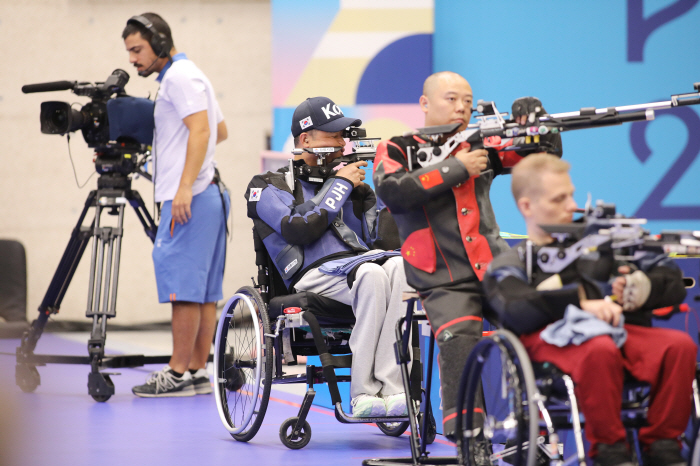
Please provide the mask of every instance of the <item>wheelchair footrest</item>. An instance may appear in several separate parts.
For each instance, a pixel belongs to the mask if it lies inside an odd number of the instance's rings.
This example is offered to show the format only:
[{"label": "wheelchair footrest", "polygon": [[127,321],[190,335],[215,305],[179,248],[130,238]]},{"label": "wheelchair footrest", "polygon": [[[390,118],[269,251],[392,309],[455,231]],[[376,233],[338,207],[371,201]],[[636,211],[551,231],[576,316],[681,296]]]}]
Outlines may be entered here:
[{"label": "wheelchair footrest", "polygon": [[340,402],[335,404],[335,414],[338,421],[342,423],[375,423],[379,422],[386,423],[409,422],[409,418],[406,416],[395,416],[373,417],[359,417],[357,418],[350,416],[344,412]]},{"label": "wheelchair footrest", "polygon": [[421,464],[421,466],[458,465],[460,464],[459,457],[456,456],[452,457],[429,457],[425,456],[415,460],[411,457],[399,458],[382,458],[368,459],[361,462],[365,466],[396,466]]}]

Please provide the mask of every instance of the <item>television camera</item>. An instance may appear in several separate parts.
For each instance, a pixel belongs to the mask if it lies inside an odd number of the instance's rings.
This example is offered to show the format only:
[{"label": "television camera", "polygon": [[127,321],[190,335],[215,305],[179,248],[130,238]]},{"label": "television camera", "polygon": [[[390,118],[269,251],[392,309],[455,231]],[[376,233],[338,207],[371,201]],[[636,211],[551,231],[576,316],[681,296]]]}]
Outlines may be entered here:
[{"label": "television camera", "polygon": [[45,134],[55,134],[66,135],[80,129],[89,148],[95,148],[95,158],[96,171],[100,174],[115,173],[123,175],[138,173],[148,179],[152,177],[142,168],[148,158],[138,156],[147,153],[152,142],[154,126],[153,114],[154,102],[148,99],[131,97],[126,94],[124,88],[129,79],[128,72],[117,68],[104,82],[92,83],[72,81],[59,81],[26,85],[21,88],[24,93],[29,93],[70,90],[77,95],[90,97],[91,101],[78,110],[67,102],[55,101],[42,102],[40,116],[41,132]]}]

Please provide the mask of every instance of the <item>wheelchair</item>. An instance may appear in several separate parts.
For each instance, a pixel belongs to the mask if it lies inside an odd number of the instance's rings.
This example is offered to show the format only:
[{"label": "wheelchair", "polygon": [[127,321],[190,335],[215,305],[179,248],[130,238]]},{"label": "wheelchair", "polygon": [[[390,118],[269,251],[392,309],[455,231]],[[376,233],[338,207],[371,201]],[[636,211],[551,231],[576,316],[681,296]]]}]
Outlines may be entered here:
[{"label": "wheelchair", "polygon": [[[457,452],[459,464],[470,465],[475,439],[480,435],[490,440],[493,446],[505,446],[491,455],[491,461],[503,460],[515,466],[553,465],[566,466],[573,464],[586,465],[586,454],[582,432],[583,426],[571,378],[549,363],[532,363],[518,337],[506,330],[498,329],[481,340],[470,354],[463,373],[458,393]],[[633,453],[639,459],[641,455],[635,432],[645,424],[649,401],[649,384],[631,380],[625,380],[621,412],[623,423],[627,431],[629,444],[634,446]],[[473,413],[480,381],[489,361],[493,371],[487,379],[498,380],[497,386],[484,387],[484,392],[497,399],[500,406],[489,410],[484,419],[483,430],[475,427],[474,416],[465,413]],[[693,436],[685,441],[690,451],[690,464],[695,465],[700,457],[700,447],[697,443],[700,414],[700,398],[698,394],[698,374],[693,383],[694,416],[693,421]],[[575,451],[566,459],[561,430],[573,431]]]},{"label": "wheelchair", "polygon": [[[247,442],[254,438],[261,425],[269,403],[272,384],[307,383],[307,389],[297,416],[285,420],[278,431],[281,442],[290,449],[302,449],[311,440],[311,428],[306,419],[315,395],[314,385],[326,383],[334,406],[336,419],[342,423],[375,423],[385,435],[400,437],[414,420],[408,416],[369,418],[354,418],[343,411],[338,382],[350,382],[351,375],[336,375],[335,369],[352,367],[352,356],[348,343],[355,319],[352,307],[310,292],[289,293],[257,232],[253,229],[258,281],[251,286],[243,286],[227,302],[219,320],[215,338],[214,375],[216,404],[223,425],[236,441]],[[414,347],[413,355],[401,360],[405,391],[410,394],[409,412],[432,419],[425,437],[434,439],[436,430],[432,414],[419,410],[422,401],[420,351]],[[304,374],[285,374],[283,362],[288,366],[297,364],[297,356],[319,356],[322,366],[307,365]],[[413,332],[412,345],[418,346],[418,329]],[[408,369],[409,361],[412,365],[410,375]]]}]

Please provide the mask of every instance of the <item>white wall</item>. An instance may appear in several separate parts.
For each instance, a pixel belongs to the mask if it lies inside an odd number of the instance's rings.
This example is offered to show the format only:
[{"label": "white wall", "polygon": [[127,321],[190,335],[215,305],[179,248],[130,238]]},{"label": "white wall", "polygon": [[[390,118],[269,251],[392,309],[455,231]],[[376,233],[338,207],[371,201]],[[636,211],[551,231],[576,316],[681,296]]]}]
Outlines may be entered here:
[{"label": "white wall", "polygon": [[[233,234],[228,246],[224,291],[225,300],[240,286],[250,284],[250,277],[255,274],[250,221],[246,218],[243,192],[250,178],[260,170],[258,155],[265,146],[265,137],[271,130],[271,86],[270,71],[271,27],[269,0],[160,1],[36,0],[22,1],[0,0],[0,140],[3,146],[0,155],[0,238],[20,240],[26,248],[28,265],[28,319],[34,318],[90,190],[96,187],[96,175],[81,190],[76,186],[65,137],[41,134],[39,128],[40,103],[47,100],[87,103],[87,99],[66,91],[24,95],[20,89],[25,84],[61,80],[103,82],[114,69],[122,68],[132,76],[125,90],[135,96],[154,95],[158,87],[153,78],[140,78],[130,64],[120,34],[129,17],[149,11],[157,12],[170,24],[178,51],[184,52],[208,75],[216,91],[228,126],[229,138],[217,147],[217,158],[221,173],[232,194]],[[170,320],[170,306],[158,304],[151,254],[152,246],[131,208],[126,215],[121,264],[116,324],[130,324]],[[68,290],[56,319],[75,320],[85,319],[90,252],[88,248]],[[78,179],[81,184],[95,171],[92,156],[80,133],[74,133],[70,145]],[[132,184],[141,194],[150,210],[152,206],[152,184],[140,178]]]}]

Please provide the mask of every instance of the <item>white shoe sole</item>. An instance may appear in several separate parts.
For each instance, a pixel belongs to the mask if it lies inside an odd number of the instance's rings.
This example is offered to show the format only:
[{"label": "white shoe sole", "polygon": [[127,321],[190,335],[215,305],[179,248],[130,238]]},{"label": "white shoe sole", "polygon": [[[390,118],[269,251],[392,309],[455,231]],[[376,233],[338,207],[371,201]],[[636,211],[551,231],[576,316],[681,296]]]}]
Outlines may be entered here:
[{"label": "white shoe sole", "polygon": [[408,414],[407,409],[405,405],[401,405],[403,406],[396,406],[391,409],[387,410],[387,416],[394,417],[403,416],[407,416]]},{"label": "white shoe sole", "polygon": [[195,393],[198,395],[206,394],[210,394],[214,392],[210,383],[206,383],[208,384],[203,384],[196,386],[194,386]]},{"label": "white shoe sole", "polygon": [[141,397],[151,398],[164,397],[185,397],[194,396],[197,394],[193,388],[190,390],[186,390],[175,392],[171,392],[155,394],[139,393],[134,393],[134,395]]}]

